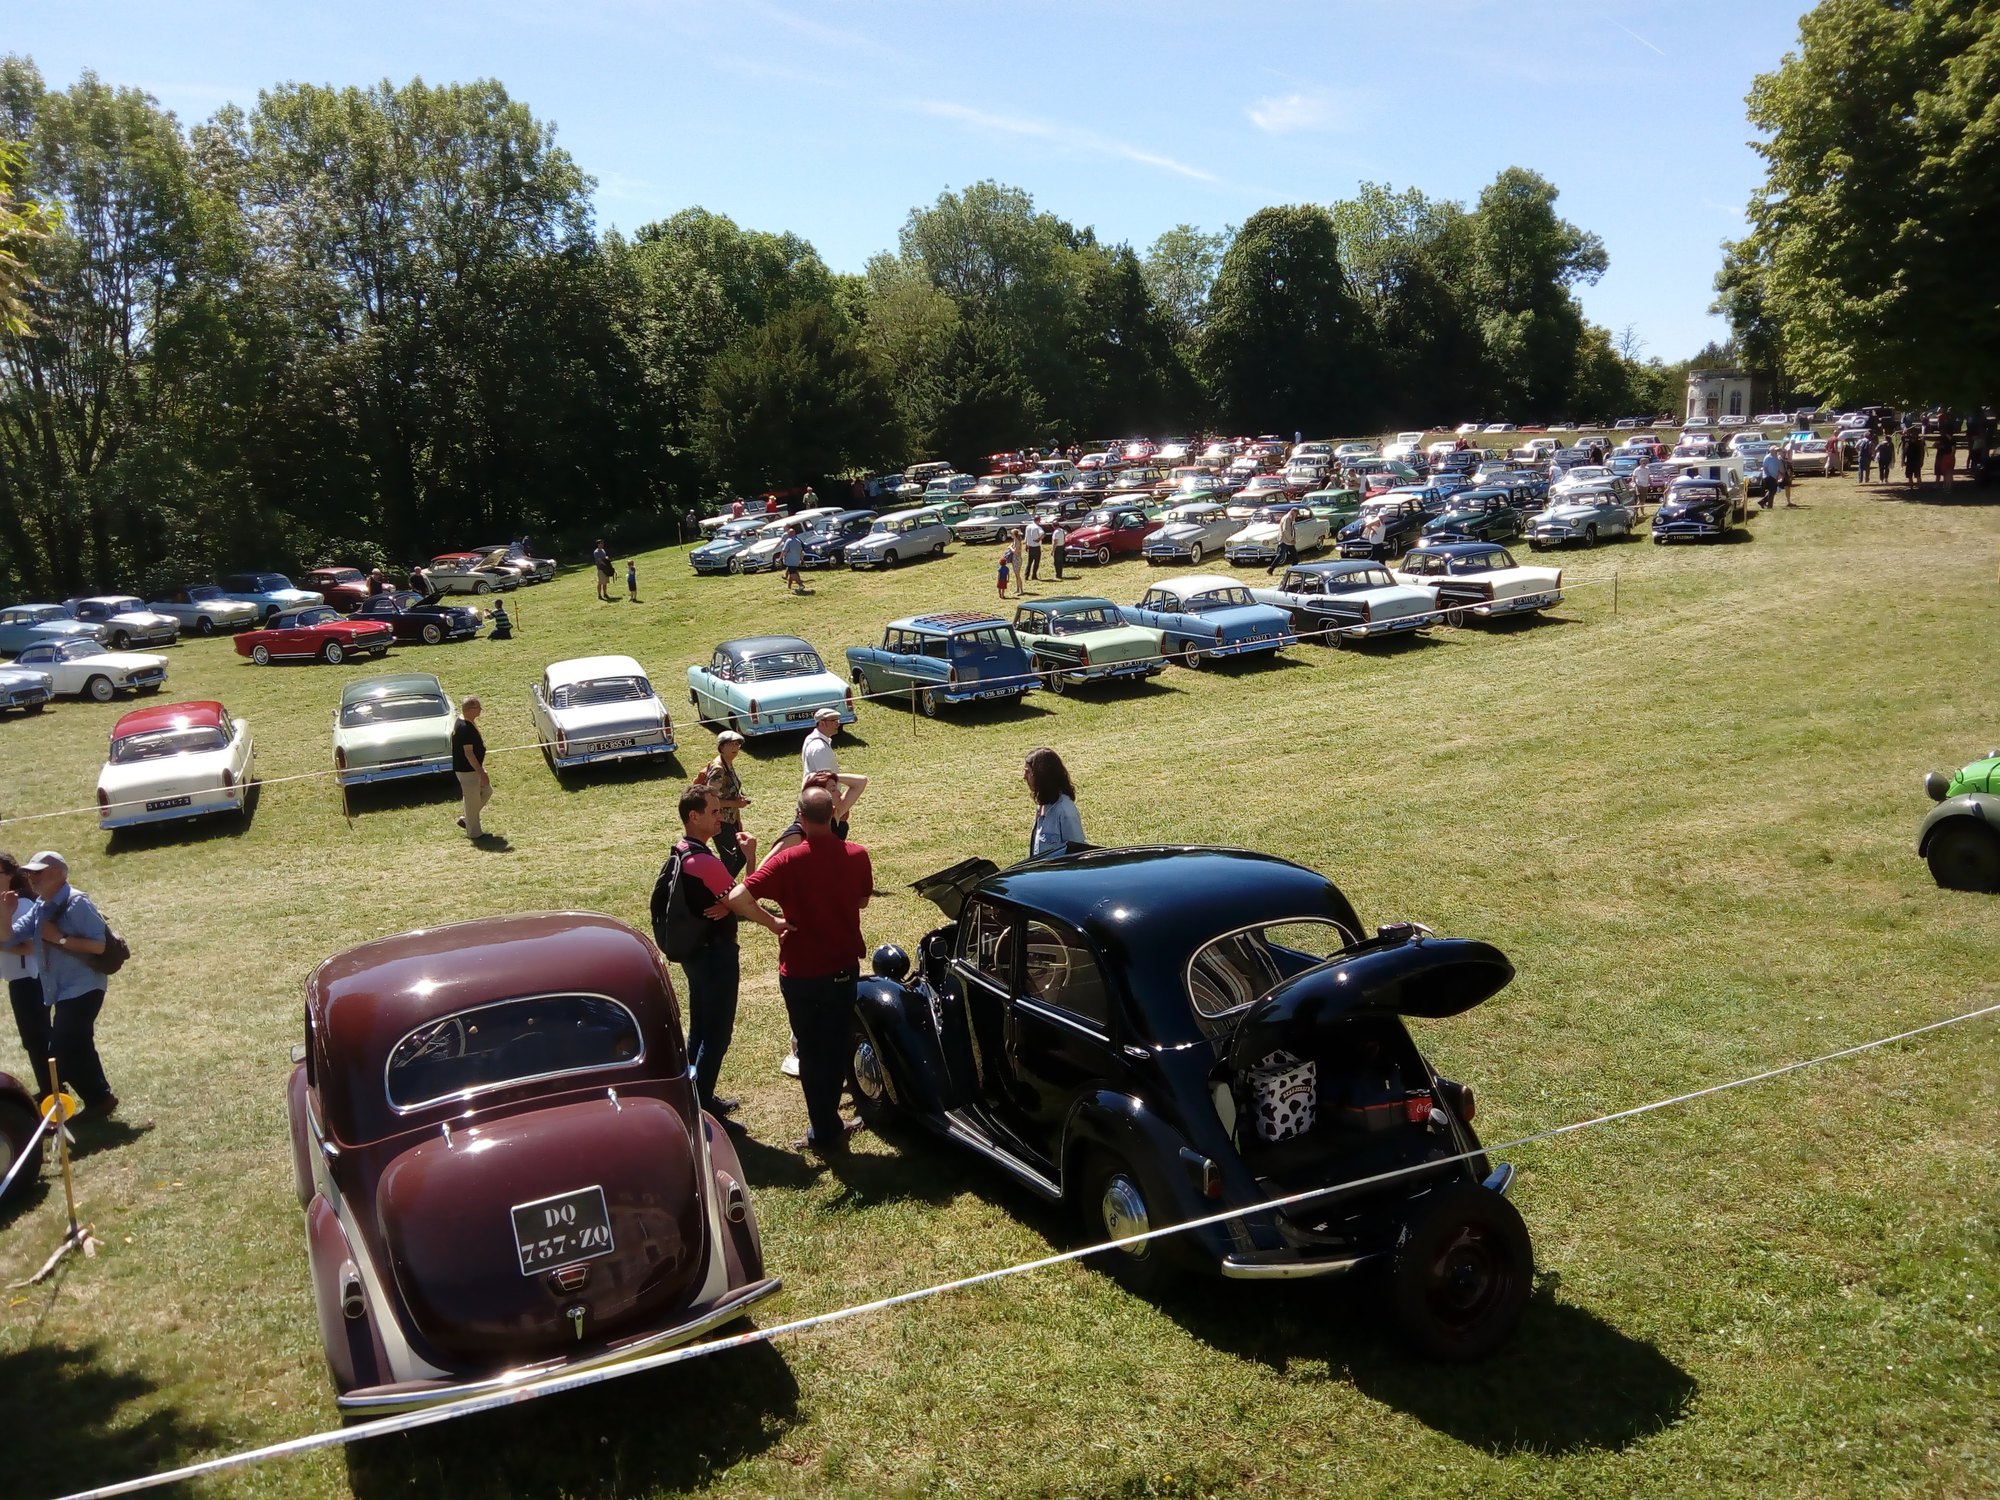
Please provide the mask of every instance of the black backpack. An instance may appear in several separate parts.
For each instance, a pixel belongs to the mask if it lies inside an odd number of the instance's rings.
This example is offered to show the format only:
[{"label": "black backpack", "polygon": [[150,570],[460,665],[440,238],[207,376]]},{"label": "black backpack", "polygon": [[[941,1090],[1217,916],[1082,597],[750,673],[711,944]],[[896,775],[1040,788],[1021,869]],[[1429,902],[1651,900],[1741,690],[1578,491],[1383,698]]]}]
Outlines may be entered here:
[{"label": "black backpack", "polygon": [[[88,967],[107,976],[118,973],[131,956],[129,945],[110,928],[107,919],[104,951],[100,954],[77,953],[73,955]],[[57,921],[68,909],[74,898],[73,894],[49,915]]]},{"label": "black backpack", "polygon": [[685,839],[676,841],[656,880],[651,899],[651,919],[655,943],[669,960],[682,963],[692,957],[714,937],[718,925],[692,908],[680,884],[685,860],[693,850]]}]

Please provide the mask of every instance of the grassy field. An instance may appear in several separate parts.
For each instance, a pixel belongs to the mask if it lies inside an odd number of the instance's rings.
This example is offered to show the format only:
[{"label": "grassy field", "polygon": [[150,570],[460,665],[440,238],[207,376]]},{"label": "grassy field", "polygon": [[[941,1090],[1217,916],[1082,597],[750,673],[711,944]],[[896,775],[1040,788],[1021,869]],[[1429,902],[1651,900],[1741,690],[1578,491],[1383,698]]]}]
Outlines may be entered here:
[{"label": "grassy field", "polygon": [[[1478,1088],[1481,1131],[1495,1141],[1870,1038],[2000,997],[1993,899],[1938,892],[1913,850],[1924,769],[1951,768],[1994,743],[2000,508],[1814,480],[1732,546],[1669,550],[1632,542],[1566,558],[1570,600],[1546,620],[1357,651],[1294,647],[1276,664],[1168,673],[1147,687],[925,721],[898,707],[867,705],[842,761],[875,777],[854,824],[891,896],[868,911],[868,940],[911,942],[934,918],[902,885],[963,855],[1025,852],[1024,751],[1050,743],[1068,759],[1094,841],[1217,840],[1284,853],[1333,874],[1369,923],[1405,917],[1502,945],[1520,977],[1491,1003],[1418,1032],[1438,1068]],[[2000,1491],[2000,1035],[1991,1021],[1520,1153],[1517,1201],[1537,1241],[1538,1291],[1517,1340],[1479,1368],[1436,1368],[1403,1351],[1368,1289],[1197,1284],[1154,1305],[1076,1266],[508,1413],[241,1474],[207,1488],[239,1495],[1005,1494],[1978,1495]],[[360,939],[457,918],[564,905],[641,919],[681,778],[650,771],[553,778],[535,752],[495,756],[494,850],[456,839],[446,789],[360,794],[348,819],[329,780],[269,785],[251,826],[122,838],[109,848],[88,814],[6,826],[11,848],[57,847],[134,945],[99,1032],[124,1115],[86,1135],[77,1182],[105,1252],[46,1287],[5,1292],[0,1361],[9,1494],[41,1496],[332,1425],[285,1145],[282,1090],[308,966]],[[829,1174],[783,1148],[804,1126],[766,939],[746,934],[744,1011],[722,1086],[744,1097],[745,1153],[770,1266],[788,1283],[765,1322],[828,1309],[1074,1244],[1071,1224],[944,1146],[863,1137],[851,1169]],[[397,654],[486,699],[490,746],[528,741],[527,686],[547,660],[629,650],[668,685],[722,637],[790,630],[834,657],[897,614],[991,599],[991,552],[974,550],[881,576],[834,575],[793,599],[771,578],[693,580],[676,551],[640,557],[643,604],[599,604],[583,571],[520,597],[518,638]],[[170,696],[216,696],[253,722],[268,779],[325,769],[338,687],[373,667],[250,667],[217,641],[173,651]],[[87,804],[114,709],[71,703],[0,725],[7,816]],[[796,784],[796,740],[753,745],[743,762],[759,834],[774,830]],[[0,1222],[0,1281],[20,1281],[57,1243],[59,1194]],[[1082,587],[1135,600],[1148,570],[1123,562]],[[691,771],[708,739],[676,715]]]}]

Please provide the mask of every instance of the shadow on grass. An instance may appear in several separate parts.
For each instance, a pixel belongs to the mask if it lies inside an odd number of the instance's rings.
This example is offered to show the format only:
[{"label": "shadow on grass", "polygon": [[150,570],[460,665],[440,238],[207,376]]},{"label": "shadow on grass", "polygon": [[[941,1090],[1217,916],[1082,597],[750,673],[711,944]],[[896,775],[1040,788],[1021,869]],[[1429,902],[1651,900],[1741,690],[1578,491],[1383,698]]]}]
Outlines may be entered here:
[{"label": "shadow on grass", "polygon": [[144,1374],[110,1367],[103,1345],[91,1344],[73,1349],[38,1343],[0,1354],[0,1410],[17,1415],[20,1425],[9,1424],[6,1465],[8,1493],[25,1497],[69,1493],[174,1467],[222,1444],[222,1435],[183,1416],[175,1406],[152,1401],[157,1386]]},{"label": "shadow on grass", "polygon": [[193,847],[241,838],[252,830],[261,801],[260,783],[251,795],[246,811],[240,815],[218,814],[183,821],[148,824],[109,831],[104,853],[114,856],[173,845]]},{"label": "shadow on grass", "polygon": [[687,781],[691,776],[677,752],[631,760],[575,766],[551,772],[558,786],[566,794],[575,795],[595,788],[637,786],[667,781]]},{"label": "shadow on grass", "polygon": [[797,1418],[799,1387],[780,1353],[768,1344],[755,1344],[676,1366],[537,1401],[528,1414],[509,1409],[351,1445],[345,1451],[348,1482],[362,1500],[427,1492],[464,1497],[609,1497],[660,1491],[680,1492],[708,1485],[724,1470],[776,1443]]},{"label": "shadow on grass", "polygon": [[[157,1125],[151,1120],[134,1122],[119,1117],[92,1122],[87,1113],[72,1124],[74,1143],[70,1153],[72,1161],[79,1161],[93,1155],[127,1146],[154,1131]],[[55,1159],[51,1155],[47,1168],[52,1174],[56,1169]]]},{"label": "shadow on grass", "polygon": [[346,793],[348,816],[358,817],[373,813],[436,808],[458,803],[460,799],[457,780],[449,775],[404,778],[350,787]]},{"label": "shadow on grass", "polygon": [[1469,618],[1462,628],[1475,629],[1496,634],[1532,633],[1543,629],[1568,627],[1583,624],[1582,620],[1576,617],[1554,614],[1547,611],[1534,611],[1494,617],[1486,619]]}]

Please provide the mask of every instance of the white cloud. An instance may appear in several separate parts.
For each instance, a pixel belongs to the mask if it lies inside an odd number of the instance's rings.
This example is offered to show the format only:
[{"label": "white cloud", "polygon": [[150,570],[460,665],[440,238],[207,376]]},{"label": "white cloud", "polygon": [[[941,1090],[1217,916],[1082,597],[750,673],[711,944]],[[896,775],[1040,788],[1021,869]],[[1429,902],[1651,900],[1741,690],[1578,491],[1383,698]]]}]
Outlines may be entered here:
[{"label": "white cloud", "polygon": [[993,114],[948,101],[922,100],[913,105],[919,111],[938,118],[953,120],[990,134],[1010,135],[1045,141],[1065,149],[1143,164],[1197,181],[1216,183],[1220,181],[1214,174],[1125,142],[1083,128],[1034,119]]},{"label": "white cloud", "polygon": [[1266,132],[1281,134],[1298,131],[1331,129],[1340,123],[1334,101],[1325,94],[1294,92],[1260,100],[1248,107],[1246,113],[1253,124]]}]

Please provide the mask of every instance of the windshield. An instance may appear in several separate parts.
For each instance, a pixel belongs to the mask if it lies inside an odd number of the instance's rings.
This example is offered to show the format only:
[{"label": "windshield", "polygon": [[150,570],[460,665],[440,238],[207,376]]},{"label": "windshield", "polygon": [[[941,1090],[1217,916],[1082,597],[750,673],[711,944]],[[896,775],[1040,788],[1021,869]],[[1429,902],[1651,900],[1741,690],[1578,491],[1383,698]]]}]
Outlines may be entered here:
[{"label": "windshield", "polygon": [[825,670],[822,660],[815,652],[798,650],[762,654],[752,658],[743,664],[740,680],[748,682],[768,681],[819,673]]},{"label": "windshield", "polygon": [[218,586],[209,585],[190,588],[186,591],[186,597],[191,601],[220,601],[221,591]]},{"label": "windshield", "polygon": [[358,701],[342,707],[341,718],[342,727],[355,728],[389,723],[449,716],[453,710],[442,696],[431,694],[413,694]]},{"label": "windshield", "polygon": [[1049,626],[1051,633],[1059,636],[1079,634],[1124,625],[1123,615],[1113,606],[1098,606],[1072,610],[1051,616]]},{"label": "windshield", "polygon": [[1201,612],[1226,608],[1252,606],[1255,602],[1248,589],[1242,586],[1232,586],[1195,595],[1186,601],[1183,607],[1190,612]]},{"label": "windshield", "polygon": [[218,726],[168,729],[124,736],[113,742],[110,759],[115,764],[127,764],[185,754],[209,752],[227,748],[227,735]]},{"label": "windshield", "polygon": [[1218,937],[1199,949],[1189,961],[1186,977],[1189,998],[1198,1015],[1213,1018],[1245,1008],[1274,989],[1281,981],[1340,953],[1349,940],[1340,926],[1322,917],[1273,922]]},{"label": "windshield", "polygon": [[556,688],[551,696],[551,707],[559,709],[642,701],[654,696],[649,683],[644,677],[614,677],[583,682]]},{"label": "windshield", "polygon": [[74,660],[106,654],[111,654],[105,646],[91,638],[80,638],[62,642],[53,648],[53,653],[49,659],[62,660]]},{"label": "windshield", "polygon": [[637,1021],[625,1006],[600,995],[555,995],[508,1001],[472,1009],[423,1024],[406,1034],[391,1051],[385,1070],[386,1093],[392,1108],[407,1110],[450,1097],[520,1081],[634,1063],[644,1055]]}]

